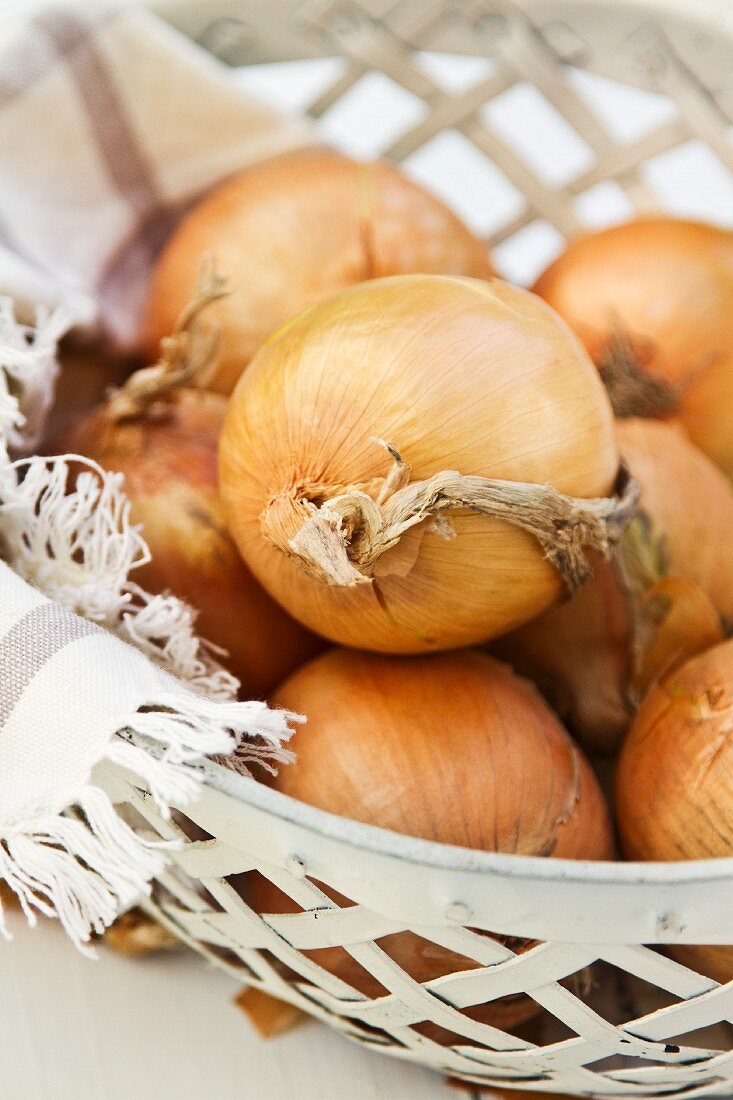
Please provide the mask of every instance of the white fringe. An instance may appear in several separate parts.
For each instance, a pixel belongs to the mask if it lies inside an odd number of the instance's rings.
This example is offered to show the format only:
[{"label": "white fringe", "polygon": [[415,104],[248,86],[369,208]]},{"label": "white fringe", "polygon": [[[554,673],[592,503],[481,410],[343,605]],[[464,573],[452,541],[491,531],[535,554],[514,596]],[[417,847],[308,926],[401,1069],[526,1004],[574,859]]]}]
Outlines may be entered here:
[{"label": "white fringe", "polygon": [[[58,918],[73,942],[85,953],[94,954],[86,945],[139,897],[150,892],[150,880],[163,869],[169,844],[148,841],[133,831],[116,813],[107,793],[88,783],[74,801],[84,820],[58,815],[35,818],[4,830],[0,846],[0,875],[15,893],[31,925],[36,924],[36,912]],[[286,711],[271,711],[261,702],[217,702],[175,687],[160,693],[155,706],[138,711],[127,728],[111,739],[103,758],[125,769],[147,785],[162,817],[169,818],[171,804],[181,807],[198,797],[203,777],[201,767],[205,756],[243,751],[240,759],[262,760],[268,768],[293,757],[284,746],[292,734],[291,724],[303,719]],[[6,925],[0,900],[0,936],[12,938]]]},{"label": "white fringe", "polygon": [[283,710],[271,710],[263,701],[217,702],[196,694],[172,690],[170,694],[158,693],[155,707],[145,708],[136,714],[130,728],[117,736],[109,745],[105,758],[133,772],[146,782],[162,816],[169,817],[169,803],[184,804],[197,795],[201,781],[199,767],[205,757],[222,756],[224,763],[236,763],[237,771],[247,771],[244,762],[258,760],[271,771],[276,764],[291,762],[293,754],[284,746],[293,734],[292,726],[303,721],[302,717]]},{"label": "white fringe", "polygon": [[69,610],[94,621],[139,648],[163,668],[213,700],[235,699],[239,683],[215,658],[219,650],[196,635],[195,628],[196,611],[172,595],[150,595],[127,576],[150,559],[150,553],[138,527],[130,522],[130,505],[124,493],[122,475],[105,471],[91,459],[69,455],[55,458],[30,457],[0,466],[0,553],[23,579]]},{"label": "white fringe", "polygon": [[41,434],[47,413],[53,399],[54,385],[58,372],[56,353],[58,341],[71,325],[71,315],[63,308],[50,312],[43,307],[38,307],[35,327],[23,325],[15,317],[13,300],[4,296],[0,300],[0,438],[5,440],[9,449],[17,451],[33,450]]},{"label": "white fringe", "polygon": [[[262,702],[236,702],[238,683],[216,660],[218,650],[195,635],[195,611],[173,596],[152,596],[128,578],[130,573],[150,559],[148,547],[131,518],[120,475],[109,473],[82,456],[10,460],[9,452],[32,448],[51,399],[55,374],[55,345],[68,323],[63,313],[40,314],[35,332],[15,322],[11,301],[0,298],[0,554],[21,577],[62,606],[96,622],[138,648],[187,686],[171,681],[152,702],[132,716],[129,725],[112,737],[104,758],[124,768],[148,786],[162,816],[169,817],[171,805],[184,806],[198,796],[203,778],[202,763],[214,754],[241,772],[254,760],[270,770],[293,758],[285,745],[299,716],[271,710]],[[140,837],[117,815],[108,795],[88,782],[74,801],[80,817],[42,814],[4,829],[0,841],[0,875],[15,893],[31,925],[36,923],[36,913],[58,918],[75,944],[86,953],[94,953],[85,945],[150,888],[150,881],[164,866],[167,845]],[[0,900],[0,934],[9,937]]]},{"label": "white fringe", "polygon": [[[6,832],[0,845],[0,875],[15,893],[31,926],[36,925],[36,911],[47,917],[57,917],[76,946],[86,954],[94,954],[86,945],[95,934],[100,934],[122,910],[150,891],[150,880],[164,868],[164,856],[157,846],[138,836],[116,813],[107,795],[93,786],[87,786],[80,793],[77,803],[85,816],[84,821],[58,815],[34,819]],[[0,900],[0,932],[7,939],[12,938],[6,926]]]}]

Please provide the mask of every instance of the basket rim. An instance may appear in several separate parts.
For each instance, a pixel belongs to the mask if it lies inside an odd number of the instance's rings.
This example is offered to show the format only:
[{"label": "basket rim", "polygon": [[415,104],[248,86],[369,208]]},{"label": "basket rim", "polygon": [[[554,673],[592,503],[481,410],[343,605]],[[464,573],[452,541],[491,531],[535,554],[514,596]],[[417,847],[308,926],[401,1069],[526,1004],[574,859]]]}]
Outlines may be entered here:
[{"label": "basket rim", "polygon": [[[682,42],[687,62],[702,68],[709,80],[723,87],[729,87],[729,67],[724,59],[733,41],[733,6],[725,0],[571,0],[510,0],[514,8],[534,20],[548,16],[554,24],[560,21],[573,26],[578,15],[585,10],[593,14],[593,21],[583,28],[592,51],[580,67],[605,73],[605,66],[598,64],[597,48],[603,45],[610,31],[614,40],[645,26],[663,25],[674,30]],[[273,13],[278,23],[303,7],[299,0],[207,0],[206,5],[199,0],[143,0],[143,5],[209,50],[201,38],[202,31],[220,20],[224,23],[246,21],[257,37],[270,27]],[[264,53],[251,48],[251,41],[240,59],[226,61],[235,66],[256,66],[264,62],[289,62],[339,55],[338,47],[329,48],[315,34],[290,39],[287,52],[273,48],[273,40],[266,35]],[[633,66],[623,65],[625,76],[611,75],[642,87],[650,87],[644,73]],[[469,38],[466,49],[454,52],[483,55],[484,50],[472,48]],[[123,0],[129,5],[135,0]]]},{"label": "basket rim", "polygon": [[350,846],[439,870],[492,874],[505,878],[538,879],[568,883],[649,887],[690,883],[733,883],[733,857],[720,857],[698,860],[661,862],[576,860],[484,851],[419,838],[331,813],[309,805],[276,790],[253,778],[238,774],[224,766],[206,762],[205,769],[206,784],[219,792],[288,824],[295,825],[316,835],[342,842]]}]

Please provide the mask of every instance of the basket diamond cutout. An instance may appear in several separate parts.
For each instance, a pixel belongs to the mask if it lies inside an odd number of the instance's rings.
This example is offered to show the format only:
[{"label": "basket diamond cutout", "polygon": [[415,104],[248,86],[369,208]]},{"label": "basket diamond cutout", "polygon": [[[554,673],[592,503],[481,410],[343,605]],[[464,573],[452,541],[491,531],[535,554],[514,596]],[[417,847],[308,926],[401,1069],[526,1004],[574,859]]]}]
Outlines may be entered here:
[{"label": "basket diamond cutout", "polygon": [[[678,1093],[693,1095],[730,1093],[733,1082],[733,982],[723,988],[657,950],[632,943],[537,942],[489,934],[450,920],[451,907],[424,912],[425,923],[407,923],[390,910],[388,890],[379,909],[348,901],[341,878],[345,865],[337,860],[326,877],[310,877],[303,861],[285,845],[277,862],[278,833],[262,833],[263,822],[247,801],[236,803],[240,819],[234,832],[230,797],[209,789],[187,818],[163,821],[149,796],[108,769],[102,778],[111,796],[147,822],[148,831],[181,844],[172,867],[160,876],[147,907],[205,957],[240,981],[288,1001],[360,1043],[473,1083],[608,1096]],[[255,884],[269,885],[268,908],[262,906]]]}]

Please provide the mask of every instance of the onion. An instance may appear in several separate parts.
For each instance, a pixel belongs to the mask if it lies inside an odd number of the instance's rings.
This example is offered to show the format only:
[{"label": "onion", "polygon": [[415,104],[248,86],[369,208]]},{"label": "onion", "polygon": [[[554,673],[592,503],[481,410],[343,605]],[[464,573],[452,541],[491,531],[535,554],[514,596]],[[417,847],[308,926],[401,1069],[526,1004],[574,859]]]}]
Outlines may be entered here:
[{"label": "onion", "polygon": [[729,473],[733,474],[733,348],[733,233],[710,225],[666,218],[642,219],[581,238],[571,244],[565,253],[541,276],[534,289],[571,324],[604,374],[618,415],[678,415],[694,441]]},{"label": "onion", "polygon": [[230,400],[220,447],[220,478],[230,529],[248,565],[276,599],[297,618],[334,642],[387,652],[416,652],[462,646],[490,638],[534,616],[588,575],[583,545],[607,548],[629,519],[634,486],[626,486],[624,499],[572,499],[562,494],[593,498],[612,489],[619,464],[610,408],[593,366],[566,326],[535,296],[503,283],[432,276],[408,276],[368,282],[312,307],[262,348]]},{"label": "onion", "polygon": [[[622,751],[617,778],[616,799],[620,835],[625,853],[629,859],[671,861],[733,856],[733,740],[730,723],[733,712],[733,642],[727,641],[695,657],[651,689],[637,715]],[[721,982],[733,980],[733,946],[677,947],[669,949],[680,960]]]},{"label": "onion", "polygon": [[334,152],[321,149],[287,154],[255,166],[227,181],[198,203],[183,219],[166,246],[158,262],[151,289],[145,339],[148,351],[154,355],[159,339],[168,332],[192,291],[201,254],[212,250],[232,286],[233,294],[214,311],[222,330],[221,356],[211,387],[230,394],[242,370],[268,336],[309,305],[348,286],[373,277],[414,272],[430,272],[488,277],[491,272],[485,245],[473,236],[448,208],[387,163],[361,164]]},{"label": "onion", "polygon": [[[419,657],[394,658],[333,649],[296,672],[274,695],[273,703],[308,714],[307,726],[295,734],[296,762],[266,781],[282,792],[323,810],[420,838],[486,851],[575,859],[612,859],[612,828],[603,795],[587,762],[534,688],[487,655],[475,651]],[[379,946],[419,983],[479,965],[473,960],[407,931],[383,938]],[[365,995],[375,998],[387,990],[341,947],[308,951],[308,956]],[[521,995],[467,1009],[467,1017],[508,1028],[533,1015],[539,1006]],[[245,890],[250,903],[260,913],[296,912],[297,906],[264,878],[251,875]],[[532,944],[514,940],[508,946],[522,951]],[[353,904],[330,889],[326,892],[341,904]]]},{"label": "onion", "polygon": [[[123,473],[133,521],[141,524],[152,559],[136,571],[136,579],[151,593],[170,591],[189,602],[200,613],[196,624],[203,636],[229,653],[223,661],[240,681],[244,694],[263,696],[289,672],[320,649],[322,645],[270,599],[244,565],[227,531],[217,485],[217,446],[227,402],[222,396],[175,383],[190,380],[208,359],[211,343],[205,339],[203,349],[194,353],[184,339],[182,348],[176,337],[168,345],[167,362],[137,372],[101,405],[68,426],[47,444],[49,452],[82,454],[106,469]],[[210,297],[206,292],[188,320]],[[178,337],[189,335],[186,318]],[[172,369],[180,354],[184,364]]]},{"label": "onion", "polygon": [[594,577],[574,599],[555,607],[497,644],[496,652],[534,680],[586,746],[602,750],[613,750],[628,726],[636,705],[649,682],[699,650],[722,639],[722,623],[733,623],[733,490],[723,473],[687,439],[680,426],[647,420],[625,420],[616,424],[620,450],[641,488],[640,513],[622,538],[613,562],[599,562]]}]

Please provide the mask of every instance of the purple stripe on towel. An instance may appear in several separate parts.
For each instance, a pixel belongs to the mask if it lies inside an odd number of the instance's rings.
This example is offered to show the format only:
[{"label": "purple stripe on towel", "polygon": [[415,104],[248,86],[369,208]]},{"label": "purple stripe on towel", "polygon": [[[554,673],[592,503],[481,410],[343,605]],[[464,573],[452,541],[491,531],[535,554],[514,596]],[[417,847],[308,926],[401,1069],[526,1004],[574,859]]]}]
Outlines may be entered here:
[{"label": "purple stripe on towel", "polygon": [[56,67],[67,60],[80,45],[93,35],[98,27],[124,10],[121,5],[89,4],[83,8],[79,5],[75,33],[58,37],[56,41],[51,40],[49,29],[58,18],[58,10],[41,11],[30,19],[22,37],[12,38],[0,53],[0,109],[30,89]]},{"label": "purple stripe on towel", "polygon": [[[89,125],[108,176],[115,189],[138,212],[146,214],[161,203],[152,168],[138,141],[103,55],[92,36],[85,34],[88,25],[84,16],[72,9],[66,10],[59,8],[47,19],[44,31],[58,53],[68,53],[70,74],[85,108]],[[69,49],[69,42],[79,43],[72,53]]]},{"label": "purple stripe on towel", "polygon": [[[98,292],[103,303],[124,300],[130,295],[130,287],[138,286],[142,297],[152,262],[180,213],[179,209],[173,209],[163,200],[156,181],[154,169],[136,135],[103,54],[92,37],[87,36],[69,60],[69,71],[84,107],[97,150],[109,180],[115,190],[129,205],[136,215],[135,224],[107,263],[98,280]],[[84,19],[72,10],[56,12],[45,29],[56,50],[65,51],[70,38],[83,35]]]},{"label": "purple stripe on towel", "polygon": [[73,614],[55,603],[48,601],[33,608],[20,619],[0,641],[0,730],[6,722],[19,700],[42,666],[68,645],[83,637],[104,631],[98,625]]}]

